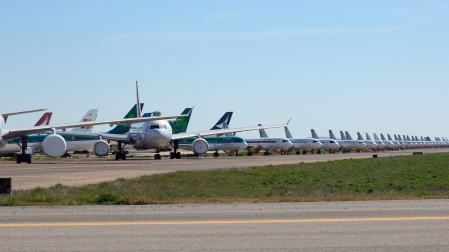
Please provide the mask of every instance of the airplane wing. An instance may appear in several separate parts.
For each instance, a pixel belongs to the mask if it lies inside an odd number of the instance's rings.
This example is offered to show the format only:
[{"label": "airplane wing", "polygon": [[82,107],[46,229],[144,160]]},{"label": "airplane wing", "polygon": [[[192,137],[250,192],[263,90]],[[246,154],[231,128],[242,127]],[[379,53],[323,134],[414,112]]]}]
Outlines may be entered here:
[{"label": "airplane wing", "polygon": [[182,133],[174,134],[172,138],[172,140],[178,140],[187,138],[192,137],[201,137],[213,135],[218,135],[216,136],[222,135],[226,133],[231,133],[247,131],[263,129],[274,128],[280,128],[289,126],[285,124],[283,125],[259,126],[250,127],[234,128],[220,129],[204,131],[188,133]]},{"label": "airplane wing", "polygon": [[8,116],[21,114],[37,112],[45,110],[48,110],[46,109],[37,109],[35,110],[21,111],[17,112],[7,113],[1,113],[1,115],[4,119],[5,124],[8,118]]},{"label": "airplane wing", "polygon": [[96,125],[109,124],[110,126],[118,124],[129,124],[149,121],[160,120],[164,120],[189,116],[187,115],[177,115],[175,116],[164,116],[156,117],[136,118],[132,118],[116,120],[102,121],[97,121],[81,122],[65,124],[57,125],[52,125],[36,127],[27,128],[19,129],[5,129],[2,133],[1,137],[6,140],[14,139],[21,136],[40,133],[54,129],[61,129],[64,131],[68,128],[78,127],[83,126],[91,126]]}]

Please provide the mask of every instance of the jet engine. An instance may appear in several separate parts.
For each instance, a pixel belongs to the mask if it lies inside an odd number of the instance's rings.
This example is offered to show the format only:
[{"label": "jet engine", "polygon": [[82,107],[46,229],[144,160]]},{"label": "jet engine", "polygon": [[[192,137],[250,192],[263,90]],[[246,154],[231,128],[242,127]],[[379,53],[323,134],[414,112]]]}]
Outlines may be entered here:
[{"label": "jet engine", "polygon": [[201,138],[196,138],[192,143],[192,149],[195,155],[205,154],[208,150],[208,142],[205,140]]},{"label": "jet engine", "polygon": [[108,155],[108,154],[110,150],[109,144],[104,140],[98,140],[100,141],[96,141],[93,145],[93,147],[94,153],[98,156],[104,156]]},{"label": "jet engine", "polygon": [[254,154],[256,154],[260,152],[260,148],[258,146],[254,146],[252,147],[251,147],[247,150],[250,152]]},{"label": "jet engine", "polygon": [[67,144],[63,137],[57,134],[51,134],[47,136],[46,136],[43,141],[42,143],[42,147],[45,154],[51,157],[59,157],[63,155],[66,151]]}]

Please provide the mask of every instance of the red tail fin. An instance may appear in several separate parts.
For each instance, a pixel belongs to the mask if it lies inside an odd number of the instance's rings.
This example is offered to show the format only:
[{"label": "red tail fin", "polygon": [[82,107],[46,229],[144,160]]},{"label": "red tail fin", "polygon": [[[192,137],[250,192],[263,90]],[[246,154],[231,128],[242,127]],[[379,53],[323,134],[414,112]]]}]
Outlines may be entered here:
[{"label": "red tail fin", "polygon": [[48,125],[50,121],[52,114],[52,112],[48,112],[44,114],[34,126]]}]

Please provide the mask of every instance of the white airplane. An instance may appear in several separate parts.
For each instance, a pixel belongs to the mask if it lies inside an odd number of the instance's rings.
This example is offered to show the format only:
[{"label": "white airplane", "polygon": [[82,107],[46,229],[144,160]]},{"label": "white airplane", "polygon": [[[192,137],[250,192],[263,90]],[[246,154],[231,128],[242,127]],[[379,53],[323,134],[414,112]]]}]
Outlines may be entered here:
[{"label": "white airplane", "polygon": [[[68,128],[108,124],[111,126],[119,124],[126,125],[137,123],[142,123],[142,137],[145,142],[153,140],[151,138],[147,140],[145,137],[146,132],[152,127],[161,125],[157,123],[158,121],[172,119],[181,117],[185,117],[182,115],[159,117],[153,117],[113,120],[85,122],[72,123],[25,128],[15,129],[7,129],[5,123],[5,117],[13,115],[42,111],[46,109],[36,109],[38,110],[20,111],[21,112],[5,113],[1,114],[0,121],[0,149],[5,147],[8,141],[11,140],[20,138],[22,143],[21,148],[22,154],[17,155],[17,163],[26,162],[31,164],[31,155],[27,154],[28,135],[42,133],[50,130],[53,132],[45,137],[42,143],[42,147],[46,154],[52,157],[58,157],[63,155],[66,151],[66,147],[67,145],[65,139],[60,135],[56,133],[56,130],[60,129],[64,131]],[[94,150],[101,151],[105,151],[109,146],[106,141],[100,139],[94,143]],[[155,125],[153,121],[157,121]],[[73,132],[74,135],[77,132]]]},{"label": "white airplane", "polygon": [[385,145],[386,149],[391,150],[395,149],[396,147],[396,145],[391,141],[386,139],[384,135],[383,134],[382,132],[381,134],[381,139],[382,141]]},{"label": "white airplane", "polygon": [[[26,154],[42,153],[46,154],[42,147],[42,142],[47,136],[46,134],[40,135],[29,135],[27,141],[28,139]],[[88,150],[92,148],[92,144],[97,140],[88,139],[88,141],[84,141],[81,139],[73,139],[70,137],[64,137],[67,144],[66,151],[83,150]],[[4,147],[0,149],[0,153],[17,153],[21,151],[21,139],[15,139],[9,141]],[[90,109],[86,114],[79,122],[94,121],[96,120],[98,109]],[[48,112],[37,122],[35,126],[48,125],[50,121],[52,112]],[[72,131],[84,132],[88,132],[92,131],[92,126],[84,126],[80,127],[72,128]],[[56,133],[61,133],[57,131]]]},{"label": "white airplane", "polygon": [[[377,146],[375,150],[380,151],[380,150],[384,150],[385,148],[385,144],[377,138],[377,140],[372,140],[368,133],[366,133],[366,139],[370,141],[373,141]],[[374,132],[375,137],[377,137],[377,136]]]},{"label": "white airplane", "polygon": [[311,129],[312,139],[318,139],[321,143],[322,144],[321,149],[324,149],[331,153],[335,152],[335,150],[339,150],[341,147],[337,142],[336,140],[332,139],[325,139],[319,138],[317,134],[314,129]]},{"label": "white airplane", "polygon": [[385,150],[387,147],[386,143],[385,143],[381,140],[379,138],[376,133],[373,133],[375,143],[379,146],[378,149],[381,150]]},{"label": "white airplane", "polygon": [[369,150],[374,150],[378,148],[377,144],[372,140],[367,138],[367,140],[364,140],[363,137],[360,132],[357,132],[358,138],[357,140],[365,141],[363,142],[366,144],[366,148],[371,149]]},{"label": "white airplane", "polygon": [[341,140],[337,140],[332,130],[329,130],[330,138],[337,141],[337,142],[342,148],[343,153],[346,153],[352,151],[350,150],[355,150],[356,152],[360,152],[360,149],[366,148],[366,144],[362,141],[358,140],[348,140],[342,130],[341,132],[340,130]]},{"label": "white airplane", "polygon": [[[219,155],[218,151],[221,150],[229,154],[237,153],[236,154],[238,157],[238,151],[246,149],[248,145],[243,138],[234,136],[230,133],[226,133],[225,136],[207,136],[203,138],[208,142],[208,151],[214,151],[214,157],[218,157]],[[228,125],[230,122],[233,112],[226,112],[210,130],[223,129],[228,129]],[[186,150],[192,150],[192,143],[197,139],[194,137],[189,137],[191,138],[184,139],[179,142],[179,147]]]},{"label": "white airplane", "polygon": [[401,143],[399,141],[395,140],[393,140],[390,134],[387,134],[388,140],[392,142],[394,144],[394,148],[397,150],[401,149],[402,147]]},{"label": "white airplane", "polygon": [[[161,159],[160,150],[169,144],[173,147],[173,152],[170,153],[170,158],[180,159],[182,153],[178,152],[179,146],[179,141],[191,137],[197,137],[192,143],[192,149],[195,155],[200,155],[206,153],[209,148],[209,143],[202,137],[213,135],[217,136],[228,133],[256,130],[264,128],[275,128],[284,127],[287,125],[260,126],[236,128],[232,129],[222,129],[194,132],[190,133],[186,132],[178,133],[173,134],[171,125],[167,119],[179,117],[185,117],[189,115],[170,117],[155,116],[146,118],[141,118],[141,112],[139,107],[137,120],[149,121],[144,123],[131,124],[129,134],[113,134],[91,133],[71,133],[68,135],[97,138],[101,138],[93,146],[94,153],[98,156],[104,156],[108,154],[110,149],[108,142],[105,140],[112,140],[118,143],[118,149],[115,155],[116,160],[120,159],[125,160],[126,155],[122,148],[126,145],[132,145],[134,149],[141,150],[156,149],[155,159]],[[137,97],[137,105],[139,102],[138,85],[136,81]]]},{"label": "white airplane", "polygon": [[[303,154],[306,154],[306,150],[311,150],[312,155],[314,150],[320,150],[322,146],[321,142],[317,139],[307,138],[293,138],[288,128],[289,127],[284,127],[285,131],[286,137],[292,144],[293,145],[292,149],[297,151],[296,152],[296,156],[300,154],[300,150],[303,150]],[[260,136],[262,138],[268,138],[268,136],[265,130],[259,130]],[[288,125],[291,119],[287,122],[287,126]],[[290,151],[288,151],[289,153],[292,150],[286,149]],[[321,154],[321,151],[320,153],[317,154]]]}]

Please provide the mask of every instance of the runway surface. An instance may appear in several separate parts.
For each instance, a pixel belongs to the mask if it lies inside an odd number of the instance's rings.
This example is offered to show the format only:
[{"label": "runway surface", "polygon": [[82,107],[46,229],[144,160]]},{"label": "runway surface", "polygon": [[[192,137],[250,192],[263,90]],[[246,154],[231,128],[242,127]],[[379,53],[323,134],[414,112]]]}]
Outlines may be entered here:
[{"label": "runway surface", "polygon": [[411,201],[329,202],[258,204],[169,205],[119,206],[38,207],[0,207],[0,228],[1,232],[0,247],[4,251],[132,251],[141,250],[150,251],[343,251],[446,251],[449,246],[449,200],[415,200]]},{"label": "runway surface", "polygon": [[[12,177],[13,183],[13,190],[28,189],[34,188],[38,186],[43,187],[49,187],[58,183],[70,186],[82,186],[88,184],[114,180],[118,178],[133,178],[146,175],[179,171],[220,169],[243,168],[254,166],[285,164],[291,164],[303,162],[332,161],[331,160],[366,158],[372,158],[374,154],[383,157],[401,155],[410,155],[417,151],[407,150],[405,151],[389,151],[374,153],[365,153],[306,155],[290,155],[282,156],[278,155],[266,156],[255,156],[249,157],[243,156],[235,157],[205,158],[184,158],[179,160],[173,159],[154,160],[138,158],[130,158],[124,161],[92,157],[81,159],[33,160],[33,164],[17,164],[13,161],[0,160],[0,177]],[[449,149],[427,149],[418,151],[428,153],[445,152],[449,152]]]}]

